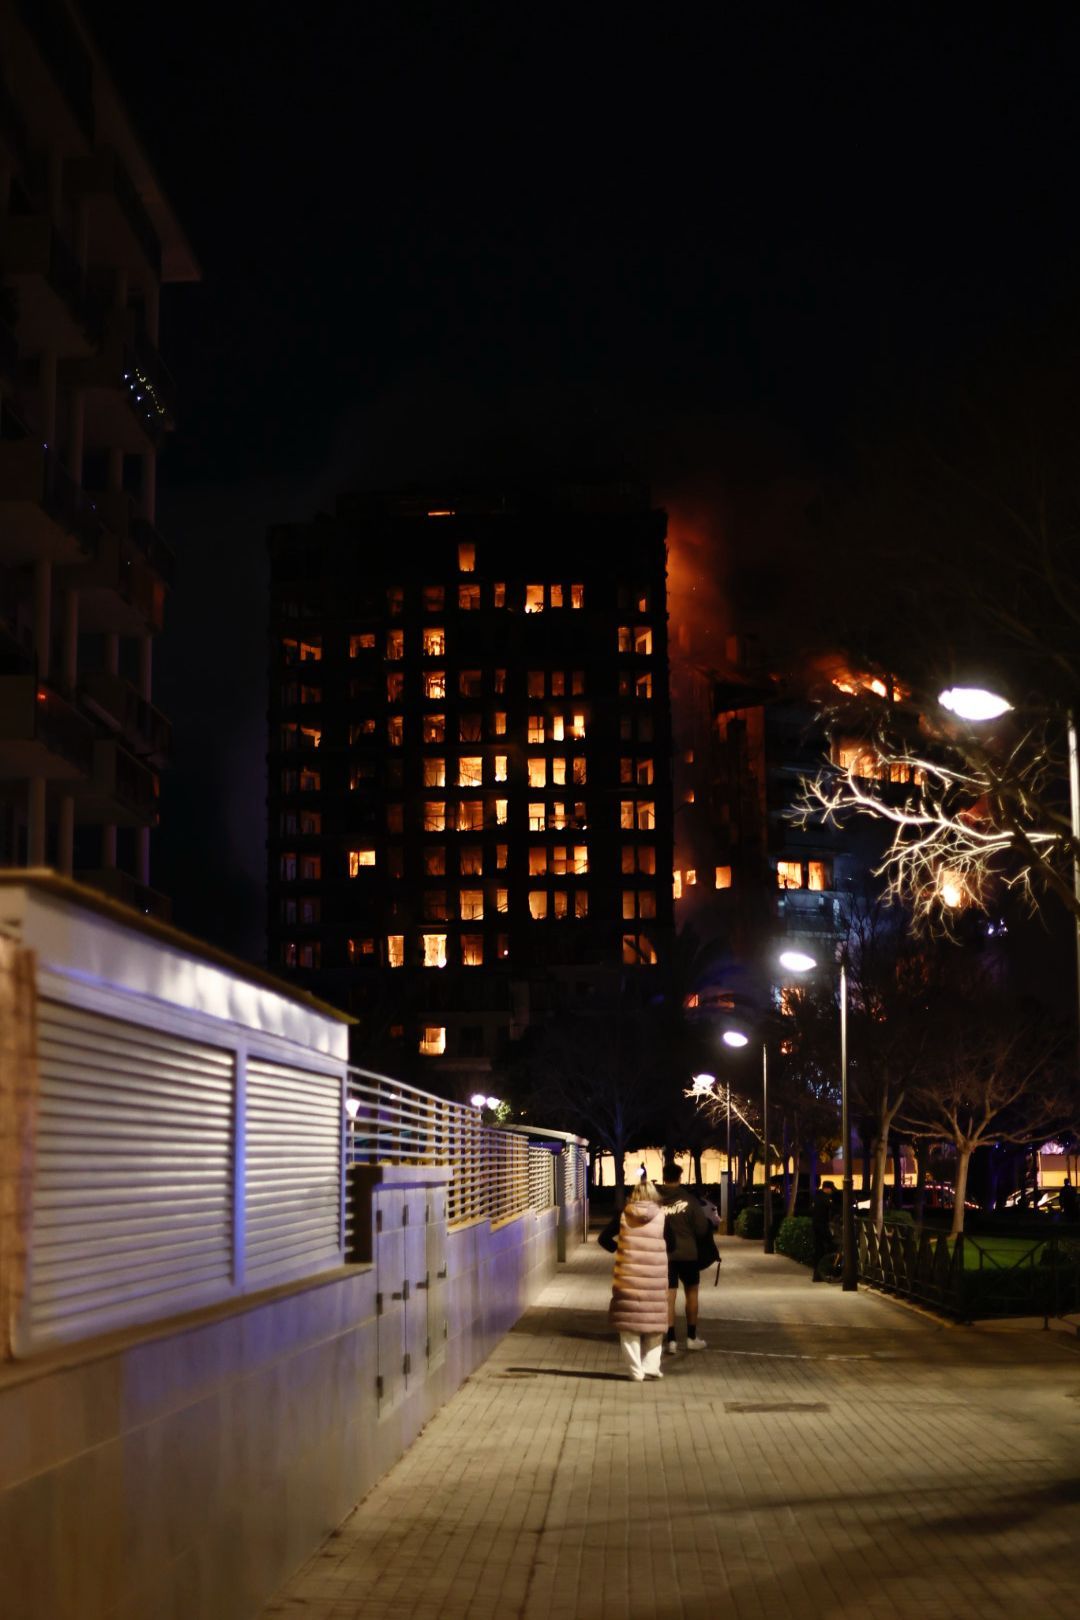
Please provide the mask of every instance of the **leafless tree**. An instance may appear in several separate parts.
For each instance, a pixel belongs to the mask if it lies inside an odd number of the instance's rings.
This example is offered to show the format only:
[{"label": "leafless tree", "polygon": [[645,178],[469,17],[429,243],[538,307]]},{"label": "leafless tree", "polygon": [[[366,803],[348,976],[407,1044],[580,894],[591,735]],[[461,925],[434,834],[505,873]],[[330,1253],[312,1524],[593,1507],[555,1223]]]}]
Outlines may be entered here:
[{"label": "leafless tree", "polygon": [[992,1010],[985,1002],[938,1010],[946,1015],[932,1018],[933,1037],[923,1047],[921,1079],[910,1090],[903,1109],[905,1126],[913,1135],[949,1143],[956,1152],[952,1235],[963,1232],[968,1173],[973,1152],[995,1142],[1030,1144],[1046,1137],[1070,1116],[1072,1104],[1060,1060],[1062,1047],[1057,1033],[1005,1009]]}]

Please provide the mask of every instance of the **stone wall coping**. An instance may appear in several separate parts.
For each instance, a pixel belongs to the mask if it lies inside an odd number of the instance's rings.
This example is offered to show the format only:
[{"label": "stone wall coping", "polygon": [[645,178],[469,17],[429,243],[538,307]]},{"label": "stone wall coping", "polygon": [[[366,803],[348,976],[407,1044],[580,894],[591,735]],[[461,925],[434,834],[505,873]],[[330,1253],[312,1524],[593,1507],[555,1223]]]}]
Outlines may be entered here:
[{"label": "stone wall coping", "polygon": [[239,1294],[189,1312],[127,1327],[81,1341],[40,1352],[27,1359],[0,1363],[0,1395],[10,1388],[47,1376],[128,1352],[159,1340],[199,1331],[234,1317],[309,1291],[370,1273],[374,1268],[370,1261],[341,1266],[255,1292]]}]

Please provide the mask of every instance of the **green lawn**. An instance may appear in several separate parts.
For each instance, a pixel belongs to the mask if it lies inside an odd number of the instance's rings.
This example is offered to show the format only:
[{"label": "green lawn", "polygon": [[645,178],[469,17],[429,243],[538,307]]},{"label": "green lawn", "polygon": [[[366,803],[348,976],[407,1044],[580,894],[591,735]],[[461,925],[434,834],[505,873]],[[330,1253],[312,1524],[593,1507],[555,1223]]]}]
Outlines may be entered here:
[{"label": "green lawn", "polygon": [[968,1271],[998,1267],[1007,1269],[1018,1264],[1026,1266],[1037,1263],[1045,1243],[1037,1238],[996,1236],[990,1237],[977,1237],[967,1236],[964,1247],[964,1269]]}]

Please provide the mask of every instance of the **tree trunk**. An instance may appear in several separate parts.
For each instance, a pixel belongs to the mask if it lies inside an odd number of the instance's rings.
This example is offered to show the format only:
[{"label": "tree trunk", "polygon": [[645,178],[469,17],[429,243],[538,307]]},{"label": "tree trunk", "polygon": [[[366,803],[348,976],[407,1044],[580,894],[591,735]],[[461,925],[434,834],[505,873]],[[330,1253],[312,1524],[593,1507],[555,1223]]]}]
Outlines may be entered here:
[{"label": "tree trunk", "polygon": [[966,1146],[957,1146],[953,1216],[951,1235],[956,1236],[962,1234],[964,1227],[965,1199],[972,1148]]},{"label": "tree trunk", "polygon": [[922,1224],[925,1212],[926,1184],[930,1150],[930,1142],[924,1138],[919,1138],[916,1143],[916,1181],[913,1213],[916,1226]]},{"label": "tree trunk", "polygon": [[695,1181],[696,1185],[700,1188],[703,1184],[702,1163],[702,1151],[700,1147],[696,1147],[691,1150]]},{"label": "tree trunk", "polygon": [[818,1188],[818,1151],[816,1142],[812,1141],[807,1150],[809,1192],[811,1203],[816,1193]]},{"label": "tree trunk", "polygon": [[872,1160],[870,1140],[871,1133],[864,1124],[859,1133],[863,1159],[861,1196],[868,1198],[871,1196],[872,1186]]},{"label": "tree trunk", "polygon": [[874,1144],[873,1163],[873,1177],[871,1197],[871,1213],[875,1232],[880,1238],[884,1221],[884,1183],[888,1152],[888,1143],[887,1132],[881,1132]]},{"label": "tree trunk", "polygon": [[621,1212],[625,1206],[626,1196],[626,1190],[624,1181],[626,1146],[626,1142],[621,1140],[614,1143],[612,1150],[614,1165],[615,1206],[616,1212]]},{"label": "tree trunk", "polygon": [[892,1207],[898,1210],[903,1207],[903,1146],[900,1140],[894,1136],[892,1146],[893,1168],[893,1190]]}]

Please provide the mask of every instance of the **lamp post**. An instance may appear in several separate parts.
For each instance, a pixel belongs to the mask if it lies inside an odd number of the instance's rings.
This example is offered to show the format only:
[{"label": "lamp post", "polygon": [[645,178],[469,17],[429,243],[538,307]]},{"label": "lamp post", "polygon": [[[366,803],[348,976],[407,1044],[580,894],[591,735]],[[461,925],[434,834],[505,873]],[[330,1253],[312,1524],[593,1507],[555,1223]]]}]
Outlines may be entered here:
[{"label": "lamp post", "polygon": [[[847,1025],[848,1015],[847,957],[842,953],[839,967],[840,1019],[841,1128],[843,1161],[842,1198],[842,1290],[851,1292],[857,1290],[857,1261],[855,1241],[853,1183],[849,1105]],[[789,950],[781,953],[779,959],[783,966],[796,973],[806,973],[818,966],[816,959],[803,951]]]},{"label": "lamp post", "polygon": [[[762,1038],[762,1136],[764,1184],[763,1189],[763,1249],[766,1254],[775,1252],[772,1225],[769,1134],[768,1129],[768,1082],[767,1041]],[[721,1038],[730,1048],[739,1049],[749,1045],[749,1037],[737,1030],[727,1030]],[[730,1179],[730,1085],[728,1091],[728,1158]],[[728,1231],[734,1230],[732,1221]]]},{"label": "lamp post", "polygon": [[[1077,726],[1074,711],[1070,707],[1065,714],[1066,729],[1071,835],[1073,843],[1073,892],[1077,907],[1075,918],[1077,993],[1078,1012],[1080,1010],[1080,756],[1078,752]],[[940,705],[961,719],[973,724],[985,723],[1013,710],[1013,705],[1001,694],[983,688],[965,686],[946,689],[937,695]]]}]

